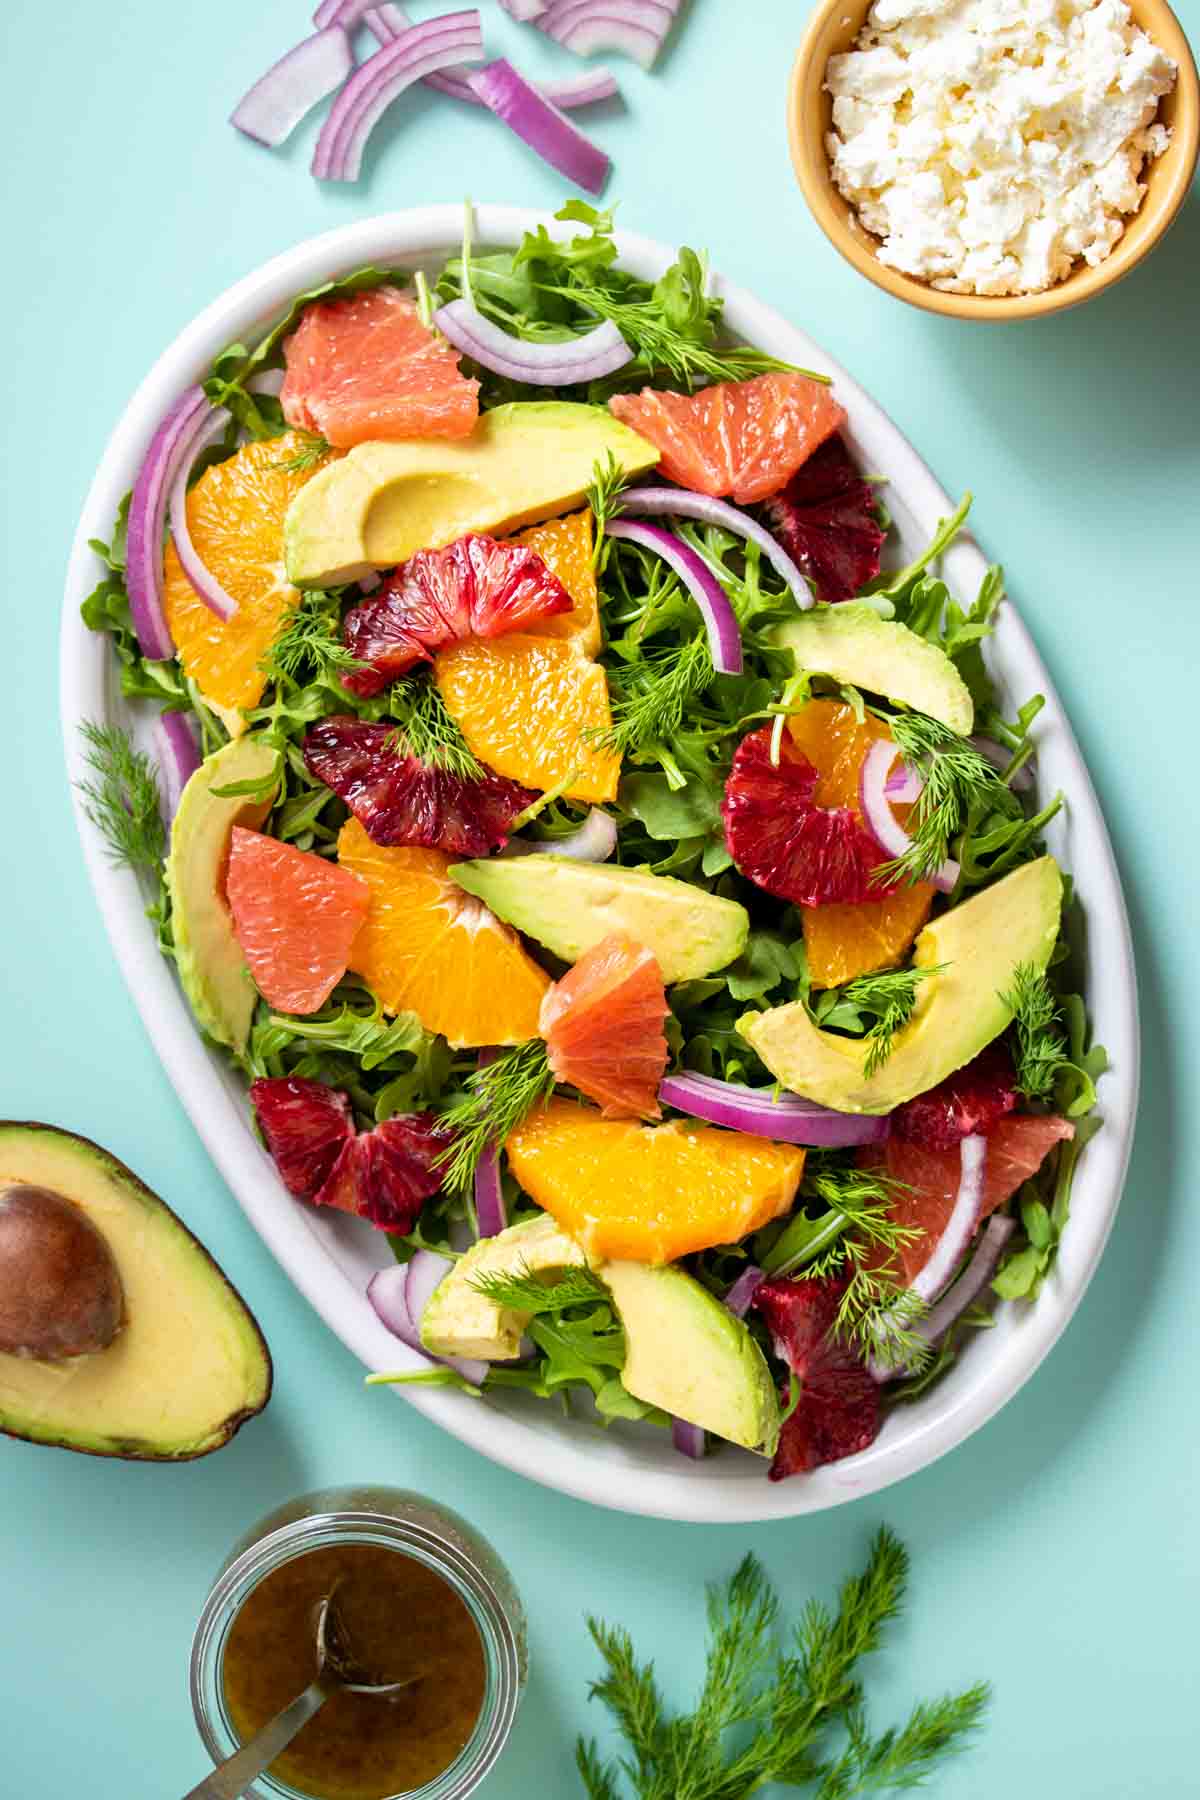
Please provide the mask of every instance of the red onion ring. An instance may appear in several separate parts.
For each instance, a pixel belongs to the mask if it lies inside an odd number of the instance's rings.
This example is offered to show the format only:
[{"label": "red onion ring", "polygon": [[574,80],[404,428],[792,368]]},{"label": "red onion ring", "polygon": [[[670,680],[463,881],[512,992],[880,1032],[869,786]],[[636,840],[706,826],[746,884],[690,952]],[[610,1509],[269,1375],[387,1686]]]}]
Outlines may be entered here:
[{"label": "red onion ring", "polygon": [[518,22],[532,22],[546,12],[550,0],[500,0],[502,9]]},{"label": "red onion ring", "polygon": [[587,382],[614,372],[633,360],[635,354],[612,321],[605,321],[580,338],[552,343],[532,343],[515,337],[484,316],[466,294],[442,307],[433,316],[433,323],[453,345],[486,369],[533,385],[559,387]]},{"label": "red onion ring", "polygon": [[724,1305],[729,1312],[739,1318],[744,1318],[759,1286],[765,1278],[763,1270],[751,1264],[742,1273],[733,1284],[725,1297]]},{"label": "red onion ring", "polygon": [[577,831],[562,839],[534,841],[513,837],[499,854],[504,857],[546,854],[589,862],[606,862],[617,846],[617,826],[612,817],[600,808],[593,808],[584,824]]},{"label": "red onion ring", "polygon": [[163,779],[162,808],[165,822],[169,830],[184,789],[191,776],[201,765],[201,758],[193,724],[186,714],[179,712],[166,712],[153,721],[152,733]]},{"label": "red onion ring", "polygon": [[719,673],[740,674],[743,668],[743,653],[739,627],[730,602],[713,574],[691,548],[677,535],[662,527],[618,518],[607,525],[606,534],[609,538],[630,541],[658,554],[677,574],[699,606],[707,628],[714,669]]},{"label": "red onion ring", "polygon": [[354,67],[353,53],[346,31],[337,26],[318,31],[291,48],[247,91],[231,115],[231,123],[244,134],[271,149],[285,141],[311,108],[341,85]]},{"label": "red onion ring", "polygon": [[691,518],[723,528],[756,544],[771,565],[787,584],[801,611],[813,606],[812,592],[800,569],[771,533],[748,514],[721,500],[677,488],[648,486],[627,489],[619,495],[619,509],[622,514],[641,516],[667,515]]},{"label": "red onion ring", "polygon": [[671,1429],[673,1447],[681,1454],[693,1460],[703,1460],[706,1453],[706,1434],[704,1428],[674,1416]]},{"label": "red onion ring", "polygon": [[[1005,770],[1012,759],[1012,753],[1005,747],[994,740],[983,736],[973,736],[968,741],[983,757],[1001,771]],[[1012,778],[1010,784],[1013,790],[1018,792],[1029,791],[1034,785],[1034,774],[1029,764],[1025,762]]]},{"label": "red onion ring", "polygon": [[[453,1369],[474,1386],[482,1386],[490,1367],[486,1362],[476,1359],[431,1356],[420,1341],[419,1314],[414,1315],[409,1297],[410,1287],[421,1303],[421,1312],[441,1278],[452,1266],[449,1260],[427,1251],[419,1251],[408,1264],[395,1266],[379,1272],[371,1278],[365,1293],[380,1321],[409,1348],[415,1351],[433,1366],[442,1365]],[[413,1280],[413,1265],[420,1258],[427,1258],[428,1262]]]},{"label": "red onion ring", "polygon": [[660,1085],[658,1098],[677,1110],[725,1128],[781,1141],[825,1148],[843,1147],[882,1142],[888,1137],[890,1127],[886,1116],[840,1113],[788,1092],[775,1099],[772,1090],[760,1090],[690,1072],[666,1077]]},{"label": "red onion ring", "polygon": [[597,50],[612,49],[627,54],[647,69],[652,66],[673,23],[680,0],[555,0],[536,21],[538,28],[576,54],[587,55]]},{"label": "red onion ring", "polygon": [[348,30],[356,26],[373,4],[373,0],[321,0],[312,17],[313,23],[318,29],[335,26]]},{"label": "red onion ring", "polygon": [[[996,1214],[989,1222],[965,1270],[927,1315],[913,1329],[913,1334],[934,1346],[982,1292],[994,1274],[1004,1248],[1015,1228],[1015,1222],[1008,1214]],[[868,1366],[875,1381],[883,1383],[915,1373],[914,1365],[906,1360],[895,1365],[875,1357]]]},{"label": "red onion ring", "polygon": [[220,414],[215,414],[208,420],[202,421],[201,426],[189,440],[180,458],[169,496],[168,512],[171,534],[182,569],[190,584],[211,611],[225,623],[237,613],[239,604],[210,571],[196,550],[191,538],[187,515],[187,498],[191,470],[202,451],[226,431],[228,420]]},{"label": "red onion ring", "polygon": [[[860,806],[865,823],[881,848],[892,858],[901,858],[911,847],[914,839],[895,817],[887,790],[891,767],[900,753],[898,748],[890,739],[879,739],[871,747],[861,765],[859,786]],[[960,866],[952,859],[948,859],[928,878],[940,892],[951,893],[959,878]]]},{"label": "red onion ring", "polygon": [[[539,92],[554,105],[566,110],[580,108],[617,96],[620,90],[616,79],[607,68],[596,67],[577,76],[539,81],[535,84]],[[363,20],[381,45],[391,42],[411,26],[412,22],[403,9],[392,0],[384,0],[364,14]],[[486,104],[463,76],[436,72],[423,78],[426,85],[460,101],[482,108]]]},{"label": "red onion ring", "polygon": [[391,41],[360,65],[343,87],[326,118],[313,156],[312,173],[319,179],[354,181],[360,173],[363,149],[372,129],[393,101],[413,83],[442,68],[469,63],[482,55],[482,33],[478,9],[470,9],[422,22]]},{"label": "red onion ring", "polygon": [[207,421],[211,405],[199,385],[188,389],[165,416],[153,436],[135,482],[128,521],[126,581],[133,625],[143,655],[156,662],[172,658],[176,652],[163,608],[163,545],[169,496],[179,457],[184,453],[195,431]]},{"label": "red onion ring", "polygon": [[[481,1239],[498,1235],[508,1224],[501,1179],[499,1145],[493,1142],[479,1159],[474,1176],[473,1194],[478,1234]],[[495,1047],[484,1047],[478,1052],[477,1067],[482,1070],[495,1061],[497,1053]]]},{"label": "red onion ring", "polygon": [[473,90],[484,103],[546,162],[571,182],[589,192],[599,194],[604,187],[611,165],[610,159],[504,58],[491,62],[468,78]]},{"label": "red onion ring", "polygon": [[981,1134],[972,1134],[962,1139],[960,1146],[960,1184],[950,1216],[934,1250],[911,1283],[911,1290],[921,1301],[930,1302],[939,1297],[976,1233],[983,1196],[987,1157],[987,1139]]}]

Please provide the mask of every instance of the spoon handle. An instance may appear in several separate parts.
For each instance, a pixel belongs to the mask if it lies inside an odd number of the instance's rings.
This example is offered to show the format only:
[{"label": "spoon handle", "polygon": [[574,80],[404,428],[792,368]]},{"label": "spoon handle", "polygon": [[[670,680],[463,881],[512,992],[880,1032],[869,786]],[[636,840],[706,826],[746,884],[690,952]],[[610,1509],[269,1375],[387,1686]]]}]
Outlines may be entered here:
[{"label": "spoon handle", "polygon": [[334,1690],[334,1685],[319,1676],[307,1688],[248,1742],[213,1770],[209,1776],[186,1794],[182,1800],[237,1800],[257,1777],[262,1774],[315,1714]]}]

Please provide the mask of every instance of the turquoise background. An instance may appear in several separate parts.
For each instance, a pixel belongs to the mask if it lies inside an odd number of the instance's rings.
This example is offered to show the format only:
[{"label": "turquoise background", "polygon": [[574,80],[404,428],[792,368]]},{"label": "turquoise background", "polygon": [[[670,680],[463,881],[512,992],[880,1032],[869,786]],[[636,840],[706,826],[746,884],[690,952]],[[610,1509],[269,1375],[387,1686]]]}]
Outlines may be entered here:
[{"label": "turquoise background", "polygon": [[[930,1791],[993,1800],[1016,1794],[1175,1800],[1194,1789],[1197,1413],[1196,1020],[1200,1013],[1195,792],[1197,395],[1195,335],[1200,219],[1195,193],[1165,244],[1126,283],[1078,312],[1010,327],[956,324],[895,304],[843,264],[812,224],[789,171],[784,128],[785,77],[805,9],[791,0],[693,0],[689,22],[654,78],[616,59],[628,103],[593,116],[616,165],[611,189],[630,228],[710,247],[715,263],[812,332],[885,405],[951,490],[975,489],[975,527],[1035,632],[1087,752],[1126,881],[1137,941],[1144,1037],[1143,1104],[1129,1186],[1111,1246],[1084,1306],[1050,1361],[1000,1417],[942,1463],[887,1494],[794,1524],[714,1529],[646,1522],[588,1508],[496,1469],[406,1408],[362,1388],[360,1368],[291,1289],[211,1166],[160,1069],[116,970],[87,884],[69,812],[56,717],[58,614],[67,547],[96,461],[132,387],[181,326],[234,279],[306,235],[374,211],[462,197],[553,207],[562,186],[496,125],[434,95],[406,101],[376,135],[359,188],[317,187],[306,172],[315,123],[276,156],[244,143],[224,121],[242,89],[307,27],[304,0],[62,2],[4,7],[8,266],[1,296],[8,446],[0,492],[10,637],[3,766],[5,797],[3,1110],[97,1136],[181,1210],[242,1288],[274,1348],[277,1392],[268,1413],[218,1456],[190,1467],[133,1467],[0,1442],[0,1787],[7,1795],[119,1799],[184,1792],[205,1770],[185,1691],[189,1637],[212,1575],[231,1541],[259,1514],[307,1486],[365,1478],[412,1485],[457,1504],[495,1540],[529,1601],[534,1674],[510,1753],[484,1790],[488,1800],[574,1795],[573,1734],[603,1725],[585,1696],[595,1665],[581,1617],[589,1607],[628,1624],[680,1699],[700,1670],[701,1585],[755,1547],[793,1608],[855,1566],[877,1521],[890,1520],[914,1552],[913,1603],[870,1675],[878,1719],[900,1712],[915,1695],[990,1677],[996,1704],[983,1742]],[[488,39],[545,68],[551,54],[487,0]],[[1200,0],[1185,0],[1183,22],[1200,34]]]}]

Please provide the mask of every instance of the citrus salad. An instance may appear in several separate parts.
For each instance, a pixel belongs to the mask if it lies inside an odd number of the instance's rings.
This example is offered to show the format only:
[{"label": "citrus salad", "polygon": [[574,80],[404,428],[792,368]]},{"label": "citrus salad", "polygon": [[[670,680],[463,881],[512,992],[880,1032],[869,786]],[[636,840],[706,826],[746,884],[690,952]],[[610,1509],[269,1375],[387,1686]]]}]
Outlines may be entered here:
[{"label": "citrus salad", "polygon": [[923,1393],[993,1318],[992,1297],[1032,1301],[1053,1262],[1103,1062],[1070,979],[1071,884],[1041,842],[1062,797],[1035,798],[1033,729],[1041,697],[1003,717],[981,652],[1003,597],[998,569],[964,608],[937,573],[970,498],[907,567],[889,568],[885,473],[856,466],[835,387],[726,337],[702,259],[686,249],[655,284],[620,269],[610,215],[570,202],[576,235],[533,232],[513,251],[460,254],[438,272],[364,268],[299,297],[257,345],[233,344],[162,421],[118,522],[84,621],[110,634],[126,698],[154,716],[153,752],[110,723],[89,726],[85,806],[118,856],[152,876],[156,926],[202,1032],[244,1072],[257,1125],[289,1195],[387,1234],[396,1262],[369,1284],[375,1312],[423,1361],[379,1380],[524,1391],[589,1417],[669,1424],[680,1452],[697,1458],[723,1439],[765,1456],[778,1479],[868,1447],[890,1408]]}]

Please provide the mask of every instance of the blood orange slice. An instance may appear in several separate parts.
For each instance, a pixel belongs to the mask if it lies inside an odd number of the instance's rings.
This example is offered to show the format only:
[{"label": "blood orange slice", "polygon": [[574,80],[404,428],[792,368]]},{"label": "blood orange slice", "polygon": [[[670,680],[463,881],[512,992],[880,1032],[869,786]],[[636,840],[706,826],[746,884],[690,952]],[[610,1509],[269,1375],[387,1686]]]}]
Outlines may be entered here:
[{"label": "blood orange slice", "polygon": [[773,531],[812,582],[821,600],[832,605],[852,598],[879,572],[881,549],[885,535],[876,515],[876,496],[872,485],[861,477],[839,433],[829,437],[789,480],[785,487],[768,501],[764,512]]},{"label": "blood orange slice", "polygon": [[232,829],[226,890],[237,939],[258,989],[271,1006],[290,1013],[308,1014],[319,1010],[346,970],[354,941],[367,913],[370,897],[366,882],[323,858],[236,824]]},{"label": "blood orange slice", "polygon": [[389,285],[355,295],[310,305],[283,347],[287,369],[280,400],[288,423],[322,435],[333,446],[346,449],[367,440],[427,437],[463,437],[470,434],[478,419],[478,383],[459,374],[459,354],[421,322],[416,306]]},{"label": "blood orange slice", "polygon": [[620,933],[613,933],[588,950],[543,998],[539,1021],[551,1069],[558,1080],[574,1086],[600,1105],[603,1118],[659,1119],[662,1115],[657,1095],[670,1053],[661,1027],[668,1010],[660,967],[652,951]]},{"label": "blood orange slice", "polygon": [[379,1230],[407,1234],[416,1223],[424,1202],[442,1187],[439,1163],[451,1140],[434,1115],[424,1113],[394,1117],[345,1142],[327,1179],[313,1197],[317,1205],[328,1205],[366,1219]]},{"label": "blood orange slice", "polygon": [[571,613],[574,603],[565,588],[534,549],[518,544],[505,544],[483,534],[469,534],[441,549],[420,551],[390,577],[374,595],[348,613],[343,626],[346,647],[365,668],[342,676],[347,689],[365,697],[379,692],[422,659],[457,639],[494,637],[529,628],[557,614]]},{"label": "blood orange slice", "polygon": [[783,1427],[769,1477],[775,1481],[862,1451],[874,1441],[880,1426],[880,1388],[861,1361],[832,1337],[833,1329],[846,1283],[844,1278],[798,1280],[778,1279],[761,1283],[752,1303],[764,1319],[778,1357],[785,1361],[799,1382],[799,1397]]},{"label": "blood orange slice", "polygon": [[660,473],[694,491],[715,496],[730,495],[741,504],[761,500],[780,489],[803,463],[845,420],[845,410],[835,401],[828,385],[793,371],[767,374],[743,381],[715,384],[690,397],[646,388],[641,393],[612,396],[609,409],[661,451]]},{"label": "blood orange slice", "polygon": [[258,1124],[288,1192],[310,1199],[327,1179],[345,1143],[354,1137],[355,1125],[348,1095],[324,1083],[299,1077],[260,1078],[252,1083],[250,1093]]},{"label": "blood orange slice", "polygon": [[[909,1283],[925,1264],[947,1225],[962,1178],[960,1148],[930,1149],[892,1135],[883,1148],[865,1148],[858,1153],[860,1166],[878,1168],[905,1186],[893,1193],[891,1211],[898,1225],[916,1229],[921,1235],[900,1250],[896,1259],[902,1280]],[[1074,1137],[1074,1125],[1058,1116],[1011,1115],[1000,1119],[986,1135],[987,1148],[980,1222],[1010,1198],[1038,1169],[1056,1143]]]},{"label": "blood orange slice", "polygon": [[315,724],[306,735],[302,751],[309,771],[343,799],[377,844],[434,847],[458,856],[479,857],[505,844],[514,819],[536,799],[533,791],[486,770],[478,779],[466,779],[395,749],[395,729],[385,724],[371,724],[347,715],[331,715]]}]

